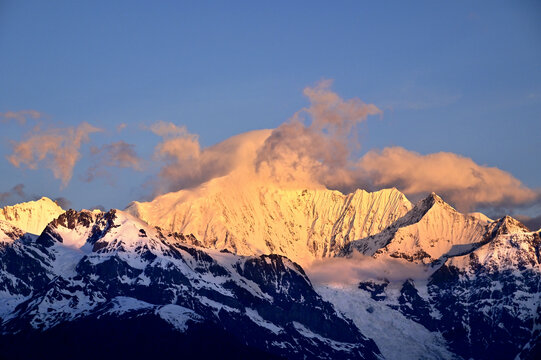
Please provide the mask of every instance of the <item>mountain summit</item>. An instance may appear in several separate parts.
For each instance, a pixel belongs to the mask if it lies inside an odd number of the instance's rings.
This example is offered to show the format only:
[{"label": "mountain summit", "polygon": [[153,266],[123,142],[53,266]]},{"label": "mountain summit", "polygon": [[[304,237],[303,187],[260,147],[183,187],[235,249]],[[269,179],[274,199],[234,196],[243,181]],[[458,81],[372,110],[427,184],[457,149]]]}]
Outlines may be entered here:
[{"label": "mountain summit", "polygon": [[396,258],[402,258],[410,261],[428,264],[445,256],[451,256],[470,251],[481,242],[486,231],[487,223],[482,217],[462,214],[445,202],[437,195],[433,193],[418,202],[409,212],[378,234],[352,242],[345,249],[346,253],[355,249],[366,255],[379,256],[386,254]]},{"label": "mountain summit", "polygon": [[17,204],[12,206],[7,206],[1,209],[0,210],[0,220],[5,221],[28,233],[39,235],[47,225],[51,221],[64,212],[64,211],[57,203],[46,197],[42,197],[41,199]]}]

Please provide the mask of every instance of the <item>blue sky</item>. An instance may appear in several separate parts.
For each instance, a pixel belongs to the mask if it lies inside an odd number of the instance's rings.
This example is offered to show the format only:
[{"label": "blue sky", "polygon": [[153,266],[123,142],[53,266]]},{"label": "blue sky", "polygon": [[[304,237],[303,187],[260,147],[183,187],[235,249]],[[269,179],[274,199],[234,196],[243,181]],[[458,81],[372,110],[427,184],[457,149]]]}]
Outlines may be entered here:
[{"label": "blue sky", "polygon": [[[308,103],[302,90],[322,79],[334,79],[333,90],[345,99],[357,97],[382,109],[383,117],[371,117],[361,125],[359,156],[371,149],[397,145],[422,154],[446,151],[469,157],[479,164],[497,167],[512,174],[530,188],[541,188],[541,164],[538,160],[541,126],[541,4],[535,1],[393,2],[263,2],[19,1],[0,1],[0,113],[33,109],[45,115],[40,120],[42,126],[68,127],[87,122],[106,131],[90,135],[90,142],[81,145],[81,159],[76,163],[71,181],[64,188],[48,168],[14,167],[6,158],[13,150],[13,142],[24,140],[36,122],[30,119],[23,125],[11,120],[1,122],[0,194],[22,183],[26,196],[66,197],[75,209],[96,206],[123,208],[132,200],[147,198],[150,192],[146,184],[160,169],[152,159],[153,148],[161,139],[144,129],[159,120],[186,126],[191,133],[198,134],[202,146],[209,146],[244,131],[277,127]],[[93,164],[89,148],[120,140],[135,145],[136,153],[149,161],[144,171],[109,168],[109,176],[86,182],[82,179],[87,168]],[[27,200],[14,195],[5,199],[2,205]],[[122,123],[129,125],[123,131],[115,130]]]}]

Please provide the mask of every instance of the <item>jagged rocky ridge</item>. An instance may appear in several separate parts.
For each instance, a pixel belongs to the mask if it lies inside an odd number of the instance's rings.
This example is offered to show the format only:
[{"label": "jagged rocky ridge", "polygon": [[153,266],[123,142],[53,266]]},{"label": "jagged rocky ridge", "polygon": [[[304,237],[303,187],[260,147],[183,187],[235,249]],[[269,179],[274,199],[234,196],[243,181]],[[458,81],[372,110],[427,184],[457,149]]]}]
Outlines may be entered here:
[{"label": "jagged rocky ridge", "polygon": [[[322,300],[300,266],[280,255],[244,257],[216,250],[204,250],[188,244],[185,237],[153,228],[126,213],[114,210],[104,213],[69,210],[50,223],[39,237],[26,235],[1,222],[5,235],[0,247],[0,291],[2,295],[0,357],[32,358],[44,353],[49,357],[69,358],[98,356],[111,358],[113,354],[130,355],[140,358],[145,354],[154,356],[179,353],[188,358],[218,356],[232,358],[340,358],[377,359],[380,351],[373,341],[364,337],[351,321],[336,312],[331,304]],[[93,339],[90,347],[76,347],[82,339]],[[33,347],[23,346],[31,342]]]},{"label": "jagged rocky ridge", "polygon": [[[395,257],[426,264],[432,275],[420,280],[409,279],[400,284],[394,284],[383,278],[360,282],[358,297],[367,295],[374,301],[384,304],[433,332],[441,333],[447,342],[449,348],[456,356],[466,359],[534,359],[539,352],[539,334],[541,327],[541,231],[531,232],[518,221],[508,216],[486,225],[481,233],[475,233],[470,244],[459,244],[448,242],[442,237],[445,247],[435,244],[424,251],[416,236],[408,236],[408,234],[418,234],[418,228],[434,208],[448,206],[432,195],[419,204],[419,208],[413,210],[411,214],[384,231],[378,237],[385,245],[374,255]],[[410,222],[414,215],[419,215],[416,221]],[[458,216],[453,209],[449,209],[454,217]],[[412,250],[413,243],[420,246]],[[410,245],[403,239],[410,239]]]},{"label": "jagged rocky ridge", "polygon": [[[285,191],[258,189],[256,199],[230,205],[237,195],[220,199],[221,193],[214,193],[215,197],[172,197],[160,211],[165,223],[171,219],[180,219],[174,209],[183,208],[188,216],[182,233],[155,229],[117,210],[111,229],[104,225],[110,213],[70,212],[52,223],[39,238],[4,225],[6,252],[11,252],[10,259],[1,262],[12,271],[1,275],[4,303],[1,311],[7,331],[0,347],[40,334],[31,339],[46,344],[70,333],[82,334],[88,328],[97,329],[103,340],[114,334],[112,328],[137,338],[137,323],[154,330],[152,340],[167,339],[185,349],[212,348],[199,343],[202,333],[214,334],[213,339],[223,339],[215,347],[240,357],[282,356],[293,358],[307,355],[297,349],[287,348],[281,352],[267,342],[263,346],[252,338],[251,343],[231,329],[241,328],[260,339],[261,333],[241,326],[248,316],[250,323],[264,318],[263,324],[285,328],[289,337],[291,328],[264,316],[257,307],[256,315],[244,304],[246,314],[230,324],[213,311],[200,313],[183,303],[173,305],[183,307],[170,319],[184,319],[185,330],[171,332],[171,321],[164,320],[165,305],[134,296],[146,280],[146,269],[154,266],[131,240],[151,242],[151,253],[163,253],[163,246],[178,250],[190,270],[180,267],[193,287],[198,274],[203,275],[205,284],[220,292],[224,286],[221,275],[198,273],[188,249],[194,249],[207,255],[236,278],[247,279],[247,274],[231,264],[245,264],[249,258],[257,263],[249,278],[265,293],[281,284],[268,277],[256,277],[271,259],[281,259],[283,264],[295,264],[280,256],[260,256],[273,251],[250,240],[249,235],[262,229],[259,219],[271,215],[277,223],[272,231],[291,230],[289,236],[305,236],[306,223],[314,222],[317,236],[287,240],[287,236],[277,238],[281,251],[305,260],[332,256],[349,257],[355,250],[379,260],[403,261],[424,268],[427,276],[403,281],[389,280],[383,275],[349,288],[316,286],[316,290],[342,313],[346,331],[351,331],[351,318],[362,333],[371,337],[376,345],[360,335],[361,343],[347,342],[348,349],[338,346],[319,329],[310,328],[317,336],[304,332],[303,337],[322,341],[307,348],[309,357],[314,355],[313,349],[324,347],[321,357],[377,356],[376,344],[387,359],[413,358],[434,359],[506,359],[510,358],[533,359],[539,354],[540,325],[540,233],[530,231],[514,219],[507,217],[493,221],[479,214],[472,216],[459,213],[434,193],[414,206],[394,189],[371,194],[359,191],[346,196],[332,191]],[[119,288],[130,294],[110,296],[107,301],[89,300],[93,307],[90,311],[71,304],[80,301],[58,295],[64,288],[80,290],[90,284],[93,290],[99,276],[103,277],[98,295]],[[210,297],[198,288],[182,293],[182,297],[204,297],[231,308],[223,299]],[[225,242],[214,236],[223,224],[247,237],[243,240],[225,231]],[[119,270],[108,261],[102,260],[104,256],[121,260],[137,271]],[[34,330],[43,316],[53,310],[53,315],[44,323],[59,319],[55,326]],[[47,289],[51,281],[57,285],[48,297],[36,297],[34,288]],[[293,322],[294,335],[303,331],[287,313],[281,320]],[[253,256],[240,257],[218,249],[243,252]],[[159,209],[158,202],[141,206],[152,214],[152,207]],[[313,293],[313,287],[300,268],[293,266],[306,281]],[[225,223],[216,209],[221,209],[230,216]],[[291,267],[285,265],[276,267],[278,274]],[[324,212],[324,204],[334,204],[333,210]],[[117,226],[125,236],[116,241]],[[85,274],[84,269],[94,263],[99,264]],[[311,313],[321,311],[319,306],[309,307]],[[231,214],[241,215],[250,221],[241,221]],[[83,258],[93,262],[88,265],[79,265]],[[194,318],[185,309],[193,311],[202,318]],[[23,262],[27,265],[18,272],[14,270]],[[189,218],[206,215],[205,221]],[[271,210],[258,208],[272,203]],[[207,230],[197,230],[197,226],[208,226]],[[10,335],[19,330],[24,336]],[[292,216],[291,221],[279,216]],[[190,232],[204,236],[202,240]],[[164,277],[155,283],[162,285]]]}]

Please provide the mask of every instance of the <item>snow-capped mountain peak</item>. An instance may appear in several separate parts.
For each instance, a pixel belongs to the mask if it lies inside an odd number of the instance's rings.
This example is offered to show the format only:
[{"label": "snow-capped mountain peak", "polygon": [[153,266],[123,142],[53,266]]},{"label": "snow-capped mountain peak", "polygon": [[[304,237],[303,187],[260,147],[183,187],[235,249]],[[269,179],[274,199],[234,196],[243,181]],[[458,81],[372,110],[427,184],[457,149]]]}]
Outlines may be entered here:
[{"label": "snow-capped mountain peak", "polygon": [[[93,329],[109,322],[120,328],[114,341],[132,341],[130,321],[137,320],[138,327],[156,329],[166,336],[159,341],[174,346],[177,342],[188,344],[198,343],[217,344],[226,336],[225,355],[237,359],[239,351],[257,350],[263,353],[263,358],[332,358],[377,359],[380,354],[375,344],[361,334],[351,321],[346,319],[316,293],[302,268],[290,260],[279,255],[265,255],[257,257],[244,257],[226,252],[199,248],[178,241],[178,235],[154,228],[125,212],[116,210],[100,213],[69,211],[51,222],[37,240],[15,241],[0,249],[0,263],[8,265],[0,270],[0,290],[7,301],[0,308],[1,325],[0,354],[4,355],[5,344],[9,341],[9,349],[19,348],[12,343],[30,338],[39,341],[61,331],[61,338],[70,337],[73,329]],[[55,346],[54,338],[43,345],[50,351],[63,353],[62,346]],[[194,347],[188,347],[189,355],[195,352]],[[10,264],[26,264],[23,268]]]},{"label": "snow-capped mountain peak", "polygon": [[348,253],[355,249],[366,255],[374,256],[388,255],[410,261],[422,263],[430,263],[446,256],[451,256],[472,250],[474,246],[483,240],[483,236],[485,232],[485,222],[473,216],[461,214],[437,195],[432,193],[415,205],[409,212],[378,234],[354,242],[349,246],[345,247],[344,252]]},{"label": "snow-capped mountain peak", "polygon": [[[494,221],[481,214],[462,215],[435,193],[413,205],[395,188],[372,193],[360,190],[347,195],[323,189],[299,190],[258,185],[236,190],[230,187],[226,190],[207,184],[198,190],[167,194],[150,203],[134,203],[125,211],[63,211],[48,224],[40,236],[31,235],[0,219],[0,284],[1,302],[0,348],[16,349],[21,334],[43,341],[51,332],[69,336],[71,329],[101,329],[112,323],[127,332],[135,319],[153,329],[165,329],[177,345],[202,340],[192,332],[202,327],[216,339],[224,335],[235,352],[250,346],[269,354],[288,357],[379,358],[378,346],[389,359],[401,358],[403,345],[416,357],[437,358],[483,358],[482,354],[513,354],[539,337],[532,322],[538,312],[541,233],[528,231],[519,221],[507,216]],[[389,260],[391,264],[414,262],[413,266],[425,269],[421,280],[387,280],[384,275],[378,283],[360,282],[358,287],[347,290],[319,288],[322,294],[345,313],[340,314],[317,294],[303,268],[282,254],[308,262],[312,259],[345,255],[355,249],[374,257],[373,262]],[[395,334],[413,333],[410,347],[408,338],[393,345],[387,330],[370,320],[385,316],[385,325],[404,327]],[[513,330],[513,339],[504,339],[500,326]],[[364,259],[354,256],[348,259],[330,259],[336,264]],[[492,337],[500,339],[496,345],[483,341]],[[39,207],[33,207],[32,216],[39,219]],[[377,337],[375,343],[364,337],[362,333]],[[153,226],[162,221],[164,228]],[[360,330],[346,316],[353,318]],[[253,256],[240,256],[241,251]]]},{"label": "snow-capped mountain peak", "polygon": [[22,203],[11,206],[7,206],[1,209],[0,210],[0,219],[7,222],[28,233],[39,235],[47,225],[51,221],[64,212],[64,210],[53,201],[46,197],[42,197],[41,199]]},{"label": "snow-capped mountain peak", "polygon": [[500,219],[494,222],[490,228],[495,230],[497,235],[530,232],[528,228],[518,220],[510,216],[505,216]]},{"label": "snow-capped mountain peak", "polygon": [[354,240],[378,233],[409,211],[412,205],[402,193],[395,189],[387,189],[371,193],[361,190],[345,195],[337,191],[322,189],[283,189],[271,184],[221,188],[216,183],[219,179],[195,189],[179,191],[161,196],[148,203],[134,202],[125,210],[150,224],[157,226],[169,231],[195,235],[202,245],[209,248],[226,249],[239,254],[248,255],[277,253],[284,255],[301,264],[307,264],[318,258],[333,256],[345,245]]}]

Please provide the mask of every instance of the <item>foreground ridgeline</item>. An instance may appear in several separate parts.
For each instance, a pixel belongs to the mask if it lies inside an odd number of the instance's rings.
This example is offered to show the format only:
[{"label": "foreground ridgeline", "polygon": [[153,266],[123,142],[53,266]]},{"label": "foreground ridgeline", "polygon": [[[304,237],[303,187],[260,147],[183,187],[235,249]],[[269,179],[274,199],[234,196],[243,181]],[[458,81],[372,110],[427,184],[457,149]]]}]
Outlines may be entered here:
[{"label": "foreground ridgeline", "polygon": [[[186,244],[184,236],[162,232],[125,213],[115,210],[104,213],[69,210],[48,225],[39,237],[27,235],[2,221],[0,288],[2,292],[0,358],[40,358],[45,352],[49,358],[107,358],[132,356],[136,357],[181,354],[185,358],[208,357],[243,358],[338,358],[377,359],[380,353],[373,341],[364,337],[351,321],[338,314],[331,304],[321,299],[300,267],[286,258],[276,255],[245,257],[214,250],[205,251]],[[81,346],[82,339],[86,339],[90,346]]]},{"label": "foreground ridgeline", "polygon": [[[51,358],[145,358],[161,356],[190,358],[389,359],[540,359],[541,231],[531,231],[509,216],[494,221],[482,215],[461,214],[434,194],[413,205],[396,188],[370,193],[360,190],[348,195],[328,190],[288,190],[261,187],[224,191],[210,185],[203,189],[166,194],[149,203],[132,203],[126,211],[112,210],[108,212],[63,210],[47,204],[48,199],[14,206],[0,222],[0,358],[41,358],[45,352]],[[352,284],[337,284],[308,277],[302,267],[317,259],[323,265],[328,257],[331,264],[347,264],[354,267],[370,258],[369,275],[354,272]],[[416,269],[411,275],[391,273],[388,267],[398,265],[403,269]],[[347,268],[329,267],[329,278],[334,278]]]}]

